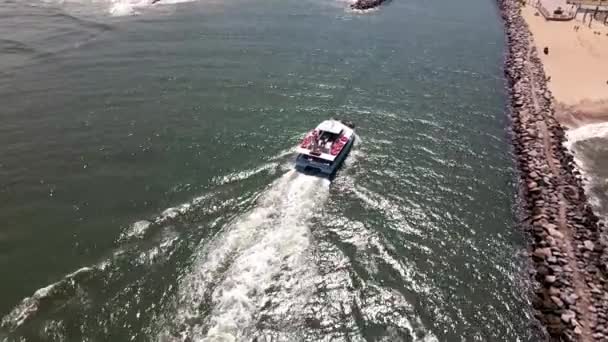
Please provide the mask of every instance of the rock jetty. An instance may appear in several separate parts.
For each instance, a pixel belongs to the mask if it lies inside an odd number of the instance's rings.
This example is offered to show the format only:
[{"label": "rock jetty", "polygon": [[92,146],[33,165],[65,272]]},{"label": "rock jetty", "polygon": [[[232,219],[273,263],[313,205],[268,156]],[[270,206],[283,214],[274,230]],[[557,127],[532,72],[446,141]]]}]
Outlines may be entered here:
[{"label": "rock jetty", "polygon": [[605,227],[592,212],[583,189],[582,178],[574,163],[573,158],[564,146],[565,136],[564,128],[554,118],[554,99],[546,84],[547,79],[527,25],[520,12],[521,2],[516,0],[498,0],[505,27],[507,39],[507,53],[505,61],[505,71],[510,95],[509,104],[514,152],[519,171],[521,204],[521,225],[529,237],[529,248],[535,287],[533,301],[537,317],[546,329],[548,340],[563,341],[608,341],[608,233]]},{"label": "rock jetty", "polygon": [[371,9],[379,6],[387,0],[358,0],[354,3],[350,5],[352,9],[363,10]]}]

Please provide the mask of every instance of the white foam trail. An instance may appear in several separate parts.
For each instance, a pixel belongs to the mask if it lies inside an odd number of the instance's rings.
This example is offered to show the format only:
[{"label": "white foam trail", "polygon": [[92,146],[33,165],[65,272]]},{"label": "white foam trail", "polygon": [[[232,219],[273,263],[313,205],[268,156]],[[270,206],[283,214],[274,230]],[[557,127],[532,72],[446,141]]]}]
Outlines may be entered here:
[{"label": "white foam trail", "polygon": [[214,177],[212,180],[213,183],[219,185],[223,185],[247,179],[257,174],[264,172],[270,172],[278,167],[278,163],[274,162],[271,162],[256,168],[228,174],[224,176],[218,177]]},{"label": "white foam trail", "polygon": [[151,222],[145,220],[141,220],[134,223],[124,232],[120,236],[119,240],[124,240],[132,238],[140,238],[144,236],[147,230],[150,226]]},{"label": "white foam trail", "polygon": [[296,147],[292,147],[287,149],[282,150],[268,159],[271,161],[258,167],[242,171],[227,174],[227,175],[215,177],[212,179],[212,183],[219,185],[223,185],[247,179],[262,172],[266,172],[270,174],[274,174],[278,169],[284,169],[286,165],[288,165],[292,169],[292,165],[289,164],[279,164],[277,161],[292,154],[296,151]]},{"label": "white foam trail", "polygon": [[[280,151],[271,158],[270,160],[278,160],[285,157],[295,153],[296,149],[296,147],[295,146]],[[302,134],[298,135],[298,137],[300,141],[305,135],[306,134]]]},{"label": "white foam trail", "polygon": [[[303,281],[315,268],[307,262],[307,251],[310,241],[310,231],[307,223],[314,213],[316,207],[323,204],[329,193],[329,180],[301,174],[291,170],[273,183],[260,198],[255,208],[226,227],[214,240],[203,247],[193,265],[192,272],[182,279],[179,290],[178,307],[175,319],[185,330],[181,334],[195,340],[212,341],[237,341],[243,339],[247,330],[254,323],[255,315],[266,300],[264,291],[272,284],[292,294],[287,298],[302,298],[310,285]],[[211,308],[206,324],[192,323],[203,318],[204,313],[199,310],[203,303]],[[208,327],[207,334],[203,334],[204,326]]]}]

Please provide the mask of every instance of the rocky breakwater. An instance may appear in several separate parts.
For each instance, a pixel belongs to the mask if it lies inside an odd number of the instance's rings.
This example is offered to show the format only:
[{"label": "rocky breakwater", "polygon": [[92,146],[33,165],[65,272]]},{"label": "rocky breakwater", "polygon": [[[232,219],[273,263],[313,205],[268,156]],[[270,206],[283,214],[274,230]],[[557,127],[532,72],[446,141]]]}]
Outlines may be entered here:
[{"label": "rocky breakwater", "polygon": [[371,9],[379,6],[387,0],[358,0],[354,3],[350,5],[352,9],[363,10]]},{"label": "rocky breakwater", "polygon": [[562,341],[608,341],[608,247],[606,243],[606,229],[591,210],[586,197],[580,175],[576,168],[572,157],[564,147],[565,134],[564,129],[554,118],[554,99],[546,84],[546,78],[531,35],[520,11],[520,2],[515,0],[498,0],[506,29],[508,47],[505,70],[509,88],[514,150],[520,174],[522,206],[522,226],[530,235],[530,255],[534,268],[531,272],[536,281],[534,304],[539,319],[546,328],[548,339]]}]

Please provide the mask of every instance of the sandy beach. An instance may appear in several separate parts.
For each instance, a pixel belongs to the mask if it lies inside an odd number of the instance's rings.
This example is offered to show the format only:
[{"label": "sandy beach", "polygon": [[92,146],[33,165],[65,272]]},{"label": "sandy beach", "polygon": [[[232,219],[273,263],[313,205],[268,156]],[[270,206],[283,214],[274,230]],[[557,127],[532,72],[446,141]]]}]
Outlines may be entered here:
[{"label": "sandy beach", "polygon": [[[583,13],[579,13],[573,21],[548,21],[541,15],[534,15],[539,11],[528,3],[522,10],[522,14],[528,25],[539,53],[546,74],[550,79],[548,85],[556,101],[556,116],[565,126],[574,127],[586,123],[604,121],[608,120],[608,26],[604,26],[601,21],[594,21],[589,28],[589,20],[590,14],[587,15],[587,22],[583,24]],[[546,46],[550,52],[546,55],[542,52]],[[575,31],[575,25],[580,27]]]}]

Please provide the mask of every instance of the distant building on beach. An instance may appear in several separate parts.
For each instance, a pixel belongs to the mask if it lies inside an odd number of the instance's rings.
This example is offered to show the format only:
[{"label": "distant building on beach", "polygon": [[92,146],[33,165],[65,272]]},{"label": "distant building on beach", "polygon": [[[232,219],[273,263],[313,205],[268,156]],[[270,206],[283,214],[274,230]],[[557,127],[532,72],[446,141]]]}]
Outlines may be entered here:
[{"label": "distant building on beach", "polygon": [[535,4],[535,6],[544,17],[548,20],[554,20],[565,21],[574,19],[576,15],[578,9],[578,5],[569,3],[569,1],[565,0],[538,0]]}]

